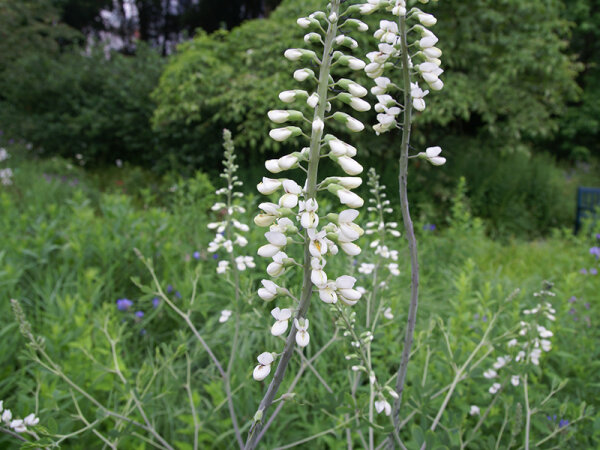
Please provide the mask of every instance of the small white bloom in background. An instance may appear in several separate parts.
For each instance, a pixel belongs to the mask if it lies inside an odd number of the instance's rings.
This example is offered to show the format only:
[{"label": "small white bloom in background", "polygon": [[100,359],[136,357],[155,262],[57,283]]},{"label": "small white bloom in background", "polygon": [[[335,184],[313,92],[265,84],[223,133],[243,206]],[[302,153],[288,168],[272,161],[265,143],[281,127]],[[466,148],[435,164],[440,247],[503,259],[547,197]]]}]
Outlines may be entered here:
[{"label": "small white bloom in background", "polygon": [[286,308],[282,309],[276,306],[271,312],[272,316],[277,320],[271,329],[271,334],[274,336],[278,336],[282,334],[287,330],[288,326],[288,322],[291,317],[292,313],[291,309]]},{"label": "small white bloom in background", "polygon": [[384,310],[383,314],[384,318],[389,319],[387,320],[391,320],[395,317],[394,316],[390,307],[388,307]]},{"label": "small white bloom in background", "polygon": [[398,264],[396,263],[391,263],[389,264],[388,265],[388,269],[391,275],[395,276],[399,276],[400,274],[400,272],[398,268]]},{"label": "small white bloom in background", "polygon": [[226,272],[228,269],[229,262],[224,260],[220,261],[219,262],[216,270],[218,274],[222,274]]},{"label": "small white bloom in background", "polygon": [[473,416],[475,415],[479,415],[480,413],[480,409],[479,407],[475,405],[472,405],[470,406],[469,415]]},{"label": "small white bloom in background", "polygon": [[297,329],[296,338],[296,342],[298,346],[302,347],[306,347],[309,343],[310,338],[309,334],[307,330],[309,326],[309,320],[301,317],[300,322],[298,319],[294,319],[294,323]]},{"label": "small white bloom in background", "polygon": [[2,162],[6,160],[10,157],[10,154],[4,148],[0,148],[0,162]]},{"label": "small white bloom in background", "polygon": [[273,354],[268,352],[264,352],[257,357],[259,364],[255,368],[253,372],[253,378],[258,381],[264,380],[269,374],[271,370],[271,365],[274,361]]},{"label": "small white bloom in background", "polygon": [[239,271],[243,271],[247,268],[255,268],[256,266],[254,262],[253,257],[249,256],[239,256],[235,258],[235,260],[236,266]]},{"label": "small white bloom in background", "polygon": [[538,324],[537,329],[540,337],[545,338],[552,337],[553,335],[553,333],[544,327]]},{"label": "small white bloom in background", "polygon": [[0,169],[0,181],[3,185],[7,186],[12,184],[13,171],[9,168],[4,168],[6,169]]},{"label": "small white bloom in background", "polygon": [[494,383],[489,389],[489,393],[491,394],[495,394],[500,390],[501,386],[501,384],[499,383]]},{"label": "small white bloom in background", "polygon": [[11,410],[7,409],[5,410],[4,410],[1,417],[2,421],[6,424],[9,424],[12,419],[12,414]]},{"label": "small white bloom in background", "polygon": [[507,345],[509,348],[517,345],[518,343],[517,339],[515,338],[511,339],[507,344]]},{"label": "small white bloom in background", "polygon": [[538,348],[534,349],[533,349],[530,355],[531,361],[534,365],[539,365],[539,359],[541,355],[541,350]]},{"label": "small white bloom in background", "polygon": [[499,369],[503,367],[510,361],[510,357],[506,356],[499,356],[501,357],[497,357],[497,359],[495,363],[493,365],[494,369],[498,370]]},{"label": "small white bloom in background", "polygon": [[224,322],[228,321],[232,314],[232,311],[230,310],[222,310],[221,313],[219,320],[220,323],[224,323]]},{"label": "small white bloom in background", "polygon": [[23,433],[27,431],[27,429],[22,419],[16,419],[18,420],[13,420],[9,425],[9,427],[13,429],[15,432],[19,433]]},{"label": "small white bloom in background", "polygon": [[517,375],[515,375],[511,377],[511,384],[514,386],[518,386],[520,382],[520,377]]},{"label": "small white bloom in background", "polygon": [[375,264],[369,263],[361,263],[360,267],[358,268],[358,272],[362,273],[367,275],[372,273],[375,268]]},{"label": "small white bloom in background", "polygon": [[36,417],[35,414],[31,413],[23,419],[25,425],[30,426],[36,426],[39,422],[39,418]]},{"label": "small white bloom in background", "polygon": [[497,372],[496,371],[492,369],[489,369],[483,373],[483,376],[487,379],[492,379],[496,377],[497,376]]},{"label": "small white bloom in background", "polygon": [[391,412],[391,407],[390,403],[386,400],[382,398],[382,399],[375,401],[375,408],[378,414],[385,412],[385,416],[390,416]]}]

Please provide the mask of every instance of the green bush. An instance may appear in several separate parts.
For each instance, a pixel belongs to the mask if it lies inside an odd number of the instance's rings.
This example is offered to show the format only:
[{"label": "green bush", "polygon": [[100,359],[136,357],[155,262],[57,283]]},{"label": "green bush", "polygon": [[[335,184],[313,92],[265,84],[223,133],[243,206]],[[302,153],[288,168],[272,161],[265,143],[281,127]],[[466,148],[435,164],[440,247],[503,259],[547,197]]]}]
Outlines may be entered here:
[{"label": "green bush", "polygon": [[156,138],[149,125],[154,105],[149,96],[156,84],[162,68],[162,59],[156,52],[140,45],[137,55],[129,57],[113,52],[109,58],[98,48],[88,55],[76,51],[64,53],[57,57],[41,53],[30,53],[16,61],[0,80],[0,89],[3,94],[0,111],[0,128],[10,135],[21,138],[33,144],[44,155],[57,155],[72,158],[79,154],[85,164],[114,164],[117,159],[145,165],[153,165],[158,152]]}]

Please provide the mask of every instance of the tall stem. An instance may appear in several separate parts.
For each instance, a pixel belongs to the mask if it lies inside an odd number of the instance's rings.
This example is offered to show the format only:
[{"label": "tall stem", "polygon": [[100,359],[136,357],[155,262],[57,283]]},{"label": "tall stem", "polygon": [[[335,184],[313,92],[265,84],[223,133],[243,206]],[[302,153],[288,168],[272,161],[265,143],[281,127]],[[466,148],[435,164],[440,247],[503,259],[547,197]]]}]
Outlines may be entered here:
[{"label": "tall stem", "polygon": [[418,264],[417,244],[410,214],[407,192],[408,152],[410,139],[412,106],[408,48],[407,41],[407,31],[406,18],[402,16],[399,19],[399,25],[402,59],[402,66],[404,97],[404,115],[400,158],[399,189],[402,216],[410,253],[411,271],[411,294],[403,350],[397,376],[396,389],[398,397],[394,403],[394,409],[393,413],[395,433],[399,431],[401,401],[406,379],[407,370],[412,346],[418,306],[419,269]]},{"label": "tall stem", "polygon": [[[261,417],[254,422],[250,429],[245,449],[254,449],[262,435],[260,431],[262,427],[262,419],[270,406],[282,382],[288,365],[292,356],[295,344],[295,338],[297,330],[293,322],[290,332],[272,380],[258,408]],[[324,121],[327,102],[327,95],[332,59],[332,51],[333,41],[337,33],[337,22],[329,24],[324,42],[324,48],[318,83],[317,91],[319,102],[313,118]],[[315,198],[317,190],[317,179],[323,130],[313,130],[311,135],[309,164],[308,164],[306,199]],[[308,237],[305,231],[304,261],[303,266],[304,275],[303,280],[302,292],[296,315],[296,319],[305,318],[312,294],[311,269],[311,258]],[[331,5],[331,14],[339,15],[340,0],[332,0]]]},{"label": "tall stem", "polygon": [[524,449],[529,450],[530,432],[531,411],[529,402],[528,389],[528,377],[525,373],[523,382],[525,402],[526,412],[525,436]]}]

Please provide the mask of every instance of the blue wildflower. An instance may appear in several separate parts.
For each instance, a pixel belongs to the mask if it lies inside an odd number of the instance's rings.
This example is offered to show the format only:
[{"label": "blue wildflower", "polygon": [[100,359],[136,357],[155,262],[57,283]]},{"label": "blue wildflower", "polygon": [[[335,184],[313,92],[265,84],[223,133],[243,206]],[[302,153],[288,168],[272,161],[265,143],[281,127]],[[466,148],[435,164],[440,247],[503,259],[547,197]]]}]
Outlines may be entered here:
[{"label": "blue wildflower", "polygon": [[179,291],[176,291],[175,293],[175,297],[179,299],[183,298],[182,297],[182,296]]},{"label": "blue wildflower", "polygon": [[136,311],[135,314],[135,316],[139,318],[143,318],[144,316],[144,312],[142,311]]},{"label": "blue wildflower", "polygon": [[160,304],[160,299],[158,297],[154,297],[156,298],[153,298],[152,303],[154,308],[158,308],[158,307]]},{"label": "blue wildflower", "polygon": [[577,299],[575,296],[573,296],[567,301],[570,303],[575,303]]},{"label": "blue wildflower", "polygon": [[215,254],[212,255],[214,256],[212,256],[214,260],[218,260],[219,256],[216,252]]},{"label": "blue wildflower", "polygon": [[569,421],[566,419],[561,419],[559,422],[559,428],[561,428],[565,427],[569,425]]},{"label": "blue wildflower", "polygon": [[201,259],[200,258],[200,253],[201,252],[197,251],[193,253],[193,258],[197,260]]},{"label": "blue wildflower", "polygon": [[587,270],[588,269],[583,268],[578,271],[582,274],[584,274],[584,275],[588,273]]},{"label": "blue wildflower", "polygon": [[116,302],[117,308],[121,311],[126,311],[133,305],[133,301],[130,300],[126,298],[121,298],[123,299],[118,299]]},{"label": "blue wildflower", "polygon": [[589,248],[589,253],[594,256],[596,256],[597,259],[600,259],[600,247],[596,246]]},{"label": "blue wildflower", "polygon": [[595,268],[591,268],[589,271],[590,274],[592,275],[596,275],[598,274],[598,270]]},{"label": "blue wildflower", "polygon": [[173,290],[173,286],[169,284],[166,289],[167,293],[172,293],[174,289]]}]

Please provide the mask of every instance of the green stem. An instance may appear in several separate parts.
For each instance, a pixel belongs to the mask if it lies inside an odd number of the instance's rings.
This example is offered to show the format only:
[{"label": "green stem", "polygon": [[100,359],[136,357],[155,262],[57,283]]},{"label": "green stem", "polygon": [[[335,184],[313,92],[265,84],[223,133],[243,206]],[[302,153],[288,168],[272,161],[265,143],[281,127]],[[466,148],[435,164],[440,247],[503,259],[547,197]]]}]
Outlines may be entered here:
[{"label": "green stem", "polygon": [[[324,121],[330,70],[331,70],[333,41],[337,33],[337,22],[329,24],[325,38],[323,55],[320,70],[317,93],[319,100],[313,120],[318,119]],[[297,329],[293,322],[274,375],[258,408],[263,418],[272,403],[281,384],[293,353]],[[323,134],[323,130],[312,130],[310,145],[310,154],[308,167],[306,200],[316,197],[318,168],[320,157],[321,139]],[[309,250],[309,241],[305,232],[306,238],[305,242],[303,270],[304,271],[302,292],[296,315],[296,319],[305,318],[312,294],[311,269],[311,256]],[[250,429],[245,448],[247,450],[254,449],[258,443],[262,426],[262,418],[253,423]],[[340,0],[332,0],[331,5],[331,14],[339,15]]]},{"label": "green stem", "polygon": [[401,45],[404,100],[404,115],[400,158],[399,191],[402,216],[410,253],[411,269],[411,295],[403,350],[397,376],[396,389],[398,397],[394,403],[393,417],[395,427],[394,432],[399,433],[400,410],[407,371],[412,346],[418,306],[419,269],[418,263],[417,244],[412,221],[409,210],[409,204],[407,196],[408,155],[410,136],[412,107],[408,49],[407,40],[407,27],[405,17],[400,16],[399,21],[400,39]]}]

